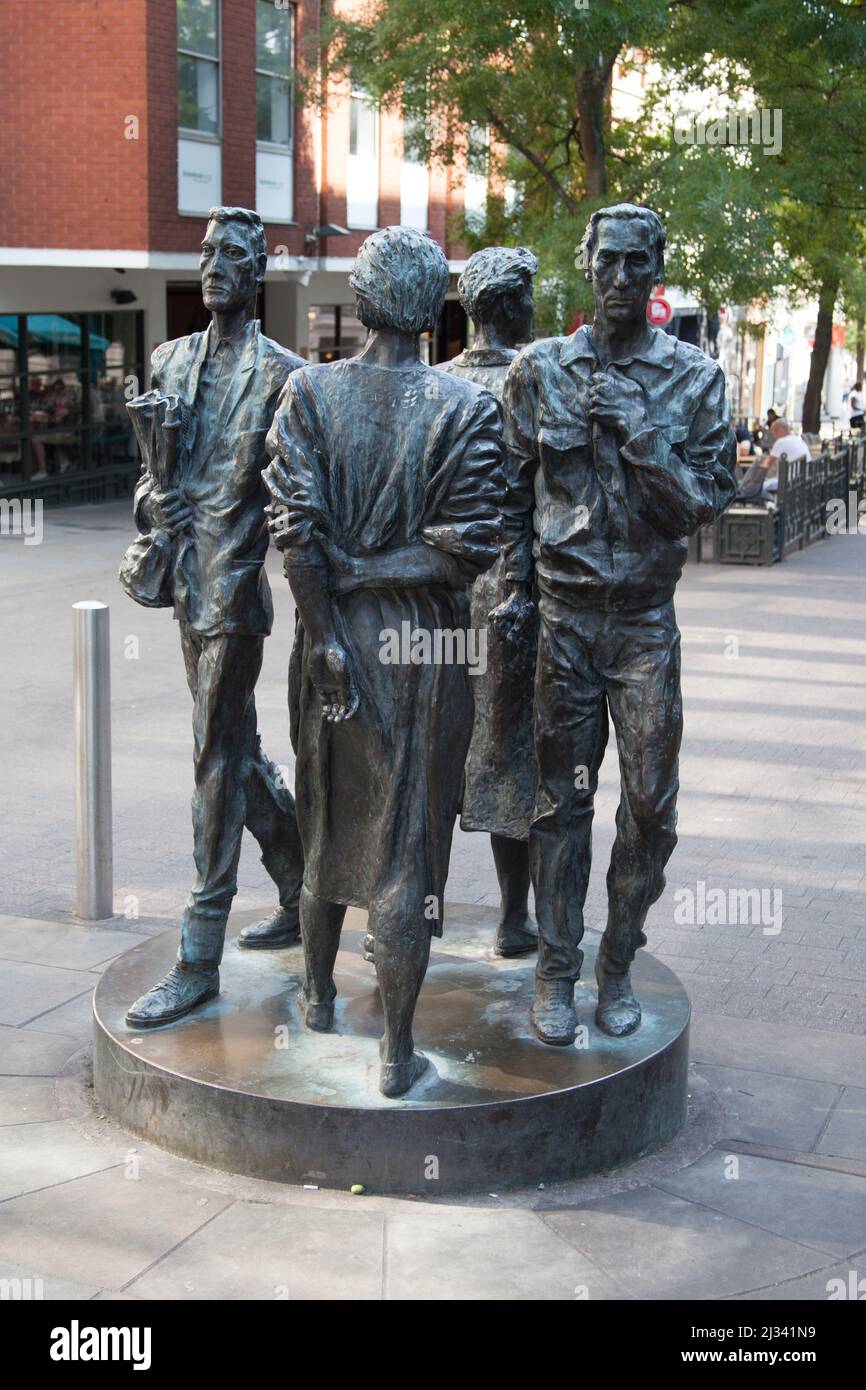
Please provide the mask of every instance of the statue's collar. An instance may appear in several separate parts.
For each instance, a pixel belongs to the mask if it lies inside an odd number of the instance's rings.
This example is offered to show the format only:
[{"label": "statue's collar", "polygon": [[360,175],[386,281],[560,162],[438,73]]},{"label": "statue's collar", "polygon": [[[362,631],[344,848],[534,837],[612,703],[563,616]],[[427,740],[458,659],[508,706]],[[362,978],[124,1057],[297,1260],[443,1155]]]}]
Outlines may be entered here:
[{"label": "statue's collar", "polygon": [[516,349],[483,348],[481,349],[465,349],[454,362],[461,366],[468,367],[485,367],[508,366],[517,354]]},{"label": "statue's collar", "polygon": [[[629,365],[633,360],[668,369],[672,367],[676,351],[677,339],[655,328],[649,327],[650,336],[647,345],[642,349],[627,356],[613,360],[610,365]],[[582,325],[575,333],[565,340],[560,351],[560,362],[566,366],[580,359],[588,359],[596,363],[597,359],[593,344],[590,325]]]}]

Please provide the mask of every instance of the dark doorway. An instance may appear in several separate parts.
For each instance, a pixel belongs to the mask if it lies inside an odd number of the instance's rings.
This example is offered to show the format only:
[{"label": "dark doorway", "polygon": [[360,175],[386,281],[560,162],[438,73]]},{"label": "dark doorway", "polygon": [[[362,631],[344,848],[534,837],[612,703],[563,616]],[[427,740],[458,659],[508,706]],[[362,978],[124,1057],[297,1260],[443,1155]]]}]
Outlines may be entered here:
[{"label": "dark doorway", "polygon": [[[167,340],[183,337],[195,332],[205,331],[210,322],[210,314],[203,304],[200,284],[196,281],[167,285],[166,317],[167,321]],[[259,294],[256,315],[261,321],[264,331],[264,305],[265,297],[263,291]]]}]

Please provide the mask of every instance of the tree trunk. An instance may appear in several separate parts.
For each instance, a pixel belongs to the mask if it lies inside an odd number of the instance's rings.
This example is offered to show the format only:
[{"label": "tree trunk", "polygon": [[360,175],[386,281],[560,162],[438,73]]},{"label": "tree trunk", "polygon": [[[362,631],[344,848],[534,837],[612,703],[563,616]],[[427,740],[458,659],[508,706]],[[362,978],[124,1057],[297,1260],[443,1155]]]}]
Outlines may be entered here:
[{"label": "tree trunk", "polygon": [[814,343],[811,354],[809,376],[803,402],[802,421],[803,432],[818,434],[820,429],[821,401],[822,389],[831,347],[833,314],[839,287],[839,279],[823,282],[819,296],[819,306]]},{"label": "tree trunk", "polygon": [[579,125],[578,135],[585,176],[585,194],[591,198],[605,197],[608,188],[606,162],[605,135],[605,106],[611,72],[619,50],[611,56],[600,54],[597,64],[578,67],[575,80],[576,103]]},{"label": "tree trunk", "polygon": [[864,342],[864,320],[862,317],[858,319],[856,327],[856,379],[862,382],[864,371],[864,347],[866,347],[866,342]]}]

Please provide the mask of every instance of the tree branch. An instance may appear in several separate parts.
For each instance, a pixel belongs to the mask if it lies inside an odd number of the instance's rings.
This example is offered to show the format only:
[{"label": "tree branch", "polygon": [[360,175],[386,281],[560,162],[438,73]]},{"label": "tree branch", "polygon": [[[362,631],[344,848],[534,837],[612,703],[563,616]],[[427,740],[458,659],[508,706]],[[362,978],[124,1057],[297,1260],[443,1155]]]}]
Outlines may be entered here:
[{"label": "tree branch", "polygon": [[575,213],[579,212],[579,204],[546,166],[541,157],[520,141],[497,114],[488,105],[486,112],[490,124],[504,140],[519,152],[536,169],[558,198],[569,210]]}]

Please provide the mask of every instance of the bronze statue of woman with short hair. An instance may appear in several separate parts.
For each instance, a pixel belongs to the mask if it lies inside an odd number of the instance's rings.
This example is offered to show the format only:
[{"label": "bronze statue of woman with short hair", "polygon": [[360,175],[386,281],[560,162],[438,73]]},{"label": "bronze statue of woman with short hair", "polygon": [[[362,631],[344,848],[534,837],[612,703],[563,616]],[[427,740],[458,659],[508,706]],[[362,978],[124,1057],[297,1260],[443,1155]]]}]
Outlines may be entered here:
[{"label": "bronze statue of woman with short hair", "polygon": [[395,633],[465,634],[470,621],[468,587],[497,558],[502,488],[500,421],[494,398],[471,383],[434,371],[419,361],[419,336],[440,317],[448,282],[447,260],[435,241],[411,228],[391,227],[370,235],[359,251],[350,280],[369,340],[358,358],[302,368],[289,379],[267,444],[274,459],[264,478],[272,496],[271,525],[299,611],[292,698],[297,760],[297,813],[306,858],[300,910],[307,979],[299,999],[308,1028],[326,1032],[334,1026],[336,988],[333,974],[346,906],[367,908],[384,1015],[379,1089],[392,1098],[407,1092],[428,1064],[413,1044],[413,1018],[434,935],[441,935],[445,880],[472,724],[473,703],[467,666],[435,659],[407,660],[393,657]]},{"label": "bronze statue of woman with short hair", "polygon": [[[515,588],[529,597],[533,590],[531,576],[517,580],[511,574],[508,550],[504,546],[495,564],[474,582],[471,601],[472,628],[486,634],[486,669],[473,680],[475,711],[472,739],[466,764],[461,826],[464,830],[489,832],[501,897],[501,913],[494,944],[495,954],[507,957],[524,955],[537,950],[537,932],[528,910],[530,879],[528,839],[537,781],[532,722],[537,625],[533,611],[530,621],[509,627],[509,641],[500,639],[495,611]],[[474,344],[440,369],[464,377],[489,390],[501,404],[506,375],[520,345],[530,341],[534,308],[532,285],[538,261],[528,249],[493,246],[473,254],[458,283],[458,296],[475,328]]]}]

